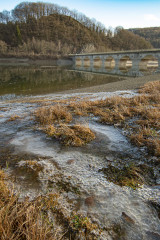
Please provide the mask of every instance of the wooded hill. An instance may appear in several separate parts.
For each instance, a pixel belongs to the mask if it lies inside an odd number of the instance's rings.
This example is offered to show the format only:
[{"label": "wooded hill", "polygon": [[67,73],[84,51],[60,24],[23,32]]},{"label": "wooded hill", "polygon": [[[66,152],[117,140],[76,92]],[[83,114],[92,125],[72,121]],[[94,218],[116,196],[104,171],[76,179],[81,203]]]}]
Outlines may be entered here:
[{"label": "wooded hill", "polygon": [[61,7],[55,4],[23,2],[18,5],[10,12],[4,11],[0,13],[0,54],[25,55],[64,55],[70,53],[93,52],[101,51],[122,50],[143,49],[152,48],[152,45],[143,38],[120,27],[117,27],[113,33],[110,29],[106,29],[104,25],[94,19],[90,19],[84,15],[75,11],[71,11],[67,8]]},{"label": "wooded hill", "polygon": [[143,28],[127,29],[131,32],[138,35],[139,36],[143,37],[144,38],[151,43],[154,48],[160,48],[160,27],[152,27],[148,28]]}]

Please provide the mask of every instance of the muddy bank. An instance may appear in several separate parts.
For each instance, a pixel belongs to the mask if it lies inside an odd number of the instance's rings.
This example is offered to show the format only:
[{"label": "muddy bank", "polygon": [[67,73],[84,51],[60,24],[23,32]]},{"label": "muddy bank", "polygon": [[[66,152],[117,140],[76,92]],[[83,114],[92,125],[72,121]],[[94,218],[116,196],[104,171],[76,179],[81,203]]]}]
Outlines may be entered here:
[{"label": "muddy bank", "polygon": [[126,90],[132,90],[137,89],[142,86],[146,83],[151,81],[155,81],[160,80],[160,74],[156,74],[152,75],[149,75],[141,77],[135,77],[137,78],[131,77],[124,77],[124,80],[117,82],[109,83],[97,86],[89,87],[85,88],[77,89],[66,91],[68,93],[83,93],[88,92],[110,92]]}]

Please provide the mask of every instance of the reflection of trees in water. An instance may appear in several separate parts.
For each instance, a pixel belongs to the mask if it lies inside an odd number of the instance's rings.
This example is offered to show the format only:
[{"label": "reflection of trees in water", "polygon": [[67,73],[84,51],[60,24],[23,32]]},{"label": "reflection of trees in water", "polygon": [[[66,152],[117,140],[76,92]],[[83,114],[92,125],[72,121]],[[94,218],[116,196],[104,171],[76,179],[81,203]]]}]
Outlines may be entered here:
[{"label": "reflection of trees in water", "polygon": [[86,87],[96,85],[102,84],[113,81],[119,81],[119,78],[115,76],[113,77],[103,75],[88,73],[69,71],[63,69],[57,68],[51,68],[29,67],[23,67],[17,66],[19,67],[0,67],[0,94],[13,93],[19,94],[24,92],[27,94],[40,94],[49,93],[71,89],[82,87]]}]

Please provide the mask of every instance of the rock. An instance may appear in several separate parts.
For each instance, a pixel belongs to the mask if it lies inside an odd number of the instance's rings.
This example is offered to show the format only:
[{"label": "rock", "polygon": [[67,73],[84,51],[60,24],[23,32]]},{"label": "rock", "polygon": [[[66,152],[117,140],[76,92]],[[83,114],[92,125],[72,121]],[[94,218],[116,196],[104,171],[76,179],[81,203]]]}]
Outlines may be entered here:
[{"label": "rock", "polygon": [[73,159],[71,159],[67,161],[67,164],[70,165],[74,163],[76,161]]},{"label": "rock", "polygon": [[88,207],[93,206],[94,206],[95,202],[95,200],[94,196],[90,196],[85,199],[85,203]]},{"label": "rock", "polygon": [[113,162],[114,158],[112,157],[107,156],[106,159],[108,162]]},{"label": "rock", "polygon": [[135,224],[135,221],[124,212],[122,212],[122,216],[125,221],[132,224]]}]

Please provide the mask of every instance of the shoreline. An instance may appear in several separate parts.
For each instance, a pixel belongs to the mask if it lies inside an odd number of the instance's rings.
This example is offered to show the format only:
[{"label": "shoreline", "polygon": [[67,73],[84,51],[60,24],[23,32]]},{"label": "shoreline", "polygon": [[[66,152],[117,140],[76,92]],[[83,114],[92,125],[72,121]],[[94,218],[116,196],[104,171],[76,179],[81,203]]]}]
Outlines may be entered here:
[{"label": "shoreline", "polygon": [[32,56],[16,57],[12,56],[14,57],[0,57],[0,66],[13,66],[17,65],[22,66],[20,65],[29,66],[33,65],[38,66],[48,66],[48,65],[53,67],[54,66],[67,66],[72,64],[72,62],[70,58],[66,56],[61,57],[59,56],[54,56],[52,57],[48,56],[47,58],[42,56],[36,57],[38,56]]},{"label": "shoreline", "polygon": [[124,77],[125,79],[121,81],[110,83],[94,86],[90,87],[67,90],[59,93],[86,93],[111,92],[127,90],[135,90],[139,88],[148,82],[160,80],[160,72],[159,74],[149,75],[148,75],[141,77],[135,77],[137,78],[131,77]]}]

